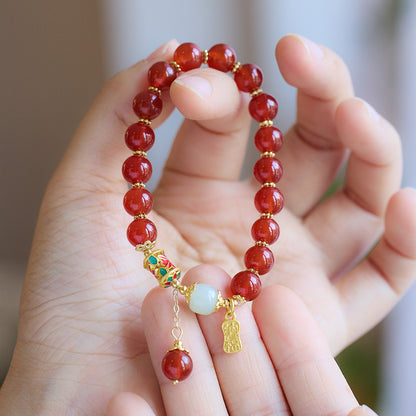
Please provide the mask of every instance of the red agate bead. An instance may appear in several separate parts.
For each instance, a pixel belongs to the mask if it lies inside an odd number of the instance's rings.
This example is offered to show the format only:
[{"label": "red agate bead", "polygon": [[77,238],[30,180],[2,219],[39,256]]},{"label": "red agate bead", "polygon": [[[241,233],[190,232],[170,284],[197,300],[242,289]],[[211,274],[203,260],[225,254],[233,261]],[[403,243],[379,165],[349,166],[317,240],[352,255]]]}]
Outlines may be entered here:
[{"label": "red agate bead", "polygon": [[208,59],[207,63],[209,67],[216,69],[223,72],[227,72],[232,69],[236,61],[236,54],[234,50],[229,46],[225,44],[215,44],[208,52]]},{"label": "red agate bead", "polygon": [[249,269],[253,269],[257,271],[261,275],[265,274],[271,270],[273,266],[274,262],[274,258],[273,254],[270,249],[264,246],[256,245],[247,250],[244,258],[245,266]]},{"label": "red agate bead", "polygon": [[149,90],[145,90],[136,95],[133,101],[133,109],[137,116],[140,118],[148,120],[152,120],[158,116],[161,112],[163,107],[163,102],[157,93]]},{"label": "red agate bead", "polygon": [[251,235],[255,241],[260,241],[266,243],[270,245],[277,241],[280,234],[280,230],[279,226],[276,221],[270,218],[260,218],[254,222],[251,229]]},{"label": "red agate bead", "polygon": [[133,216],[137,216],[141,214],[148,214],[152,210],[153,204],[153,200],[152,196],[150,192],[143,188],[133,188],[126,192],[124,197],[123,204],[125,209],[129,214]]},{"label": "red agate bead", "polygon": [[282,167],[280,163],[276,158],[270,157],[263,157],[258,160],[254,166],[253,171],[254,176],[261,184],[268,183],[277,183],[280,179],[283,172]]},{"label": "red agate bead", "polygon": [[184,350],[178,349],[174,349],[167,352],[164,357],[162,363],[162,370],[165,376],[170,380],[175,382],[182,381],[188,377],[191,373],[193,368],[193,363],[191,358],[188,352]]},{"label": "red agate bead", "polygon": [[141,182],[143,183],[147,182],[150,178],[152,174],[152,166],[149,160],[141,156],[137,155],[132,155],[125,161],[122,167],[122,173],[124,177],[127,182],[132,184]]},{"label": "red agate bead", "polygon": [[253,119],[258,122],[262,122],[266,120],[271,120],[277,115],[278,109],[278,105],[276,100],[272,96],[268,94],[262,93],[252,98],[249,104],[249,112]]},{"label": "red agate bead", "polygon": [[256,274],[248,270],[237,273],[232,279],[230,288],[233,295],[239,295],[243,297],[248,301],[255,299],[260,293],[262,287],[260,279]]},{"label": "red agate bead", "polygon": [[178,64],[182,71],[187,71],[198,68],[201,66],[203,59],[202,51],[196,44],[188,42],[189,43],[184,43],[178,46],[174,53],[174,61]]},{"label": "red agate bead", "polygon": [[251,64],[245,64],[238,68],[238,69],[234,76],[234,79],[239,90],[243,92],[248,92],[250,93],[259,89],[263,81],[263,75],[261,70],[258,66]]},{"label": "red agate bead", "polygon": [[177,73],[175,69],[171,66],[169,62],[163,61],[159,61],[152,65],[148,71],[148,79],[150,86],[157,88],[161,90],[169,88],[172,83],[177,77]]},{"label": "red agate bead", "polygon": [[254,200],[256,209],[261,213],[265,213],[276,214],[282,210],[284,203],[284,199],[282,194],[277,188],[265,186],[260,189],[256,194]]},{"label": "red agate bead", "polygon": [[155,135],[153,130],[149,126],[139,123],[135,123],[128,127],[125,134],[125,142],[128,148],[134,151],[146,151],[150,149],[153,145],[155,140]]},{"label": "red agate bead", "polygon": [[147,218],[139,218],[131,222],[127,230],[127,237],[130,243],[134,246],[141,244],[144,244],[147,240],[152,242],[156,240],[157,236],[157,230],[155,224]]},{"label": "red agate bead", "polygon": [[280,130],[273,126],[271,127],[263,127],[259,129],[256,133],[254,138],[254,142],[256,147],[261,153],[268,152],[278,152],[281,148],[283,144],[283,136]]}]

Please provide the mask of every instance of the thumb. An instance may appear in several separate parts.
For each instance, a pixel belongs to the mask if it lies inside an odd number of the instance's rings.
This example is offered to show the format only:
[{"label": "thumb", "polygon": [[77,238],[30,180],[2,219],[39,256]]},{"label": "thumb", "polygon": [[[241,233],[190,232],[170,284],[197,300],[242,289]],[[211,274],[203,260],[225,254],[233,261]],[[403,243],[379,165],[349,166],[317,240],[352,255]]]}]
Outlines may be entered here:
[{"label": "thumb", "polygon": [[155,416],[155,414],[149,405],[144,399],[137,395],[133,393],[127,392],[122,392],[124,393],[119,393],[112,397],[107,407],[105,415],[108,416]]},{"label": "thumb", "polygon": [[[58,186],[77,184],[84,183],[91,188],[101,189],[106,185],[123,182],[120,171],[122,163],[128,153],[124,141],[124,134],[127,127],[137,121],[137,117],[133,111],[132,104],[134,96],[148,87],[147,74],[148,70],[155,62],[170,59],[178,44],[175,40],[171,40],[160,47],[147,58],[124,70],[117,74],[107,82],[78,128],[56,173],[54,179],[59,178]],[[163,98],[163,112],[152,125],[153,129],[162,123],[173,110],[173,105],[170,100]]]}]

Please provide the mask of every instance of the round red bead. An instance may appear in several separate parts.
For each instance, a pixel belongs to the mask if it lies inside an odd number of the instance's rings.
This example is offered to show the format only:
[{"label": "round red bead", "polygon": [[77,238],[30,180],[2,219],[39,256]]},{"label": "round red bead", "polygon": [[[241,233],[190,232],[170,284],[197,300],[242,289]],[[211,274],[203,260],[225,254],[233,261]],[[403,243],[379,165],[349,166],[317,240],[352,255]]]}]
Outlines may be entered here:
[{"label": "round red bead", "polygon": [[208,52],[208,60],[207,62],[209,67],[216,69],[223,72],[227,72],[231,70],[236,61],[236,54],[234,50],[229,46],[225,44],[215,44]]},{"label": "round red bead", "polygon": [[257,271],[261,275],[265,274],[271,270],[273,266],[274,262],[274,258],[273,254],[269,248],[262,246],[257,245],[248,249],[246,253],[244,258],[245,266],[249,269],[253,269]]},{"label": "round red bead", "polygon": [[268,152],[278,152],[281,148],[283,144],[283,136],[280,130],[273,126],[271,127],[264,127],[259,129],[256,133],[254,138],[254,142],[256,147],[261,153]]},{"label": "round red bead", "polygon": [[266,120],[271,120],[277,115],[278,109],[278,105],[276,100],[271,95],[262,93],[262,94],[256,96],[252,98],[249,104],[249,111],[254,120],[258,122],[262,122]]},{"label": "round red bead", "polygon": [[187,71],[198,68],[201,66],[203,59],[202,53],[200,48],[196,44],[192,43],[183,43],[175,50],[174,55],[174,60],[180,67],[182,71]]},{"label": "round red bead", "polygon": [[127,230],[127,237],[130,243],[134,246],[141,244],[144,244],[147,240],[152,242],[156,240],[157,236],[157,230],[155,224],[151,221],[146,218],[139,218],[131,222]]},{"label": "round red bead", "polygon": [[148,80],[150,85],[161,90],[169,88],[172,83],[177,77],[177,73],[173,67],[171,66],[169,62],[163,61],[159,61],[151,66],[148,72]]},{"label": "round red bead", "polygon": [[141,156],[137,155],[132,155],[125,161],[122,167],[122,173],[124,177],[127,182],[132,184],[141,182],[145,183],[149,180],[152,174],[152,166],[149,160]]},{"label": "round red bead", "polygon": [[164,374],[169,380],[176,381],[182,381],[188,377],[191,373],[193,368],[193,363],[191,358],[188,352],[183,350],[178,349],[174,349],[167,352],[164,357],[162,361],[162,370]]},{"label": "round red bead", "polygon": [[254,299],[260,294],[262,285],[259,277],[254,273],[250,271],[246,270],[238,273],[234,276],[231,282],[231,291],[233,295],[239,295],[243,297],[248,301],[250,301]]},{"label": "round red bead", "polygon": [[268,183],[277,183],[280,179],[283,172],[282,167],[280,163],[276,158],[270,157],[263,157],[258,160],[254,166],[253,171],[254,176],[261,184]]},{"label": "round red bead", "polygon": [[261,69],[257,66],[252,64],[243,64],[237,71],[234,76],[234,79],[240,91],[246,92],[250,92],[250,93],[259,89],[263,81],[263,77]]},{"label": "round red bead", "polygon": [[278,238],[280,234],[280,230],[279,226],[276,221],[270,218],[260,218],[254,222],[251,229],[251,234],[254,240],[263,242],[269,244],[273,244]]},{"label": "round red bead", "polygon": [[128,147],[133,151],[146,151],[150,149],[153,145],[155,140],[155,136],[154,132],[150,127],[140,123],[135,123],[128,127],[125,134],[125,142]]},{"label": "round red bead", "polygon": [[267,186],[260,189],[256,194],[254,200],[256,209],[261,213],[269,213],[274,215],[282,210],[284,203],[284,199],[282,193],[276,188]]},{"label": "round red bead", "polygon": [[163,102],[157,93],[153,92],[149,90],[145,90],[136,95],[133,101],[133,109],[137,116],[140,118],[148,120],[152,120],[158,116],[161,112],[163,107]]},{"label": "round red bead", "polygon": [[124,197],[123,204],[125,209],[129,214],[133,216],[137,216],[141,214],[148,214],[151,210],[153,206],[153,199],[151,193],[145,189],[141,188],[132,188],[126,193]]}]

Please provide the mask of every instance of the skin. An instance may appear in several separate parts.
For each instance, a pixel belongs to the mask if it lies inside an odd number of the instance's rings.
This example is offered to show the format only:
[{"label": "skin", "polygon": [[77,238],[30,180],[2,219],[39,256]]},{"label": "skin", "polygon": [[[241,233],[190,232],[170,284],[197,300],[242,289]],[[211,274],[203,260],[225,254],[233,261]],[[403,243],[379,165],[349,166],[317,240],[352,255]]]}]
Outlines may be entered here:
[{"label": "skin", "polygon": [[[47,190],[41,208],[22,295],[18,339],[10,370],[0,394],[0,410],[6,414],[69,415],[103,415],[111,397],[117,394],[108,406],[108,415],[153,414],[163,415],[238,414],[348,415],[369,414],[359,406],[331,357],[381,320],[411,284],[416,273],[416,192],[412,189],[399,190],[401,174],[400,140],[395,129],[366,103],[354,97],[351,81],[344,63],[331,51],[293,34],[280,39],[275,53],[283,79],[298,89],[297,121],[285,137],[285,145],[278,156],[284,166],[284,176],[279,184],[287,203],[277,218],[283,231],[278,243],[272,246],[277,261],[273,271],[263,278],[264,290],[255,303],[237,309],[244,349],[231,357],[221,352],[221,313],[198,318],[181,303],[181,320],[185,347],[191,350],[195,368],[190,378],[174,387],[161,374],[160,361],[171,345],[172,309],[171,292],[154,288],[155,282],[141,267],[142,255],[135,252],[125,238],[125,230],[131,218],[123,212],[121,201],[126,188],[120,173],[120,166],[129,154],[122,140],[126,127],[137,120],[130,106],[134,95],[147,87],[146,72],[158,60],[170,60],[178,43],[170,41],[146,59],[114,76],[106,85],[78,129]],[[186,118],[176,138],[159,185],[154,194],[154,210],[149,217],[158,225],[158,245],[185,272],[184,285],[196,281],[209,283],[227,293],[230,276],[243,268],[244,252],[253,244],[249,232],[252,223],[258,216],[251,201],[259,185],[252,181],[238,182],[250,121],[246,110],[247,100],[227,75],[208,69],[198,69],[182,75],[171,86],[170,97],[164,97],[164,111],[151,126],[162,124],[175,105]],[[321,203],[323,194],[348,156],[345,187]]]}]

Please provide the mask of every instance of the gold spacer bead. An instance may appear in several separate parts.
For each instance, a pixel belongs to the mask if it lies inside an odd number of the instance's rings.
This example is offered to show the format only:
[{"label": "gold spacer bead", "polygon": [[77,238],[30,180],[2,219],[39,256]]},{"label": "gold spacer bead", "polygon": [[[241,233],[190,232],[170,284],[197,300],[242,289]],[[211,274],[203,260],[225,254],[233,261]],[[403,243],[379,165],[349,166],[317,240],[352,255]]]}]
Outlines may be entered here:
[{"label": "gold spacer bead", "polygon": [[207,64],[208,60],[208,56],[209,56],[208,50],[203,50],[202,53],[202,62],[205,64]]},{"label": "gold spacer bead", "polygon": [[192,294],[195,289],[195,288],[198,283],[196,282],[190,286],[188,287],[184,287],[183,293],[182,293],[185,297],[186,303],[189,304],[190,300]]},{"label": "gold spacer bead", "polygon": [[276,184],[272,182],[267,182],[263,184],[262,185],[261,187],[263,188],[264,187],[271,187],[276,188]]},{"label": "gold spacer bead", "polygon": [[159,95],[159,97],[160,97],[162,93],[161,94],[161,90],[156,87],[152,86],[150,86],[149,85],[148,90],[155,93]]},{"label": "gold spacer bead", "polygon": [[273,121],[271,120],[265,120],[260,123],[259,122],[259,127],[261,128],[265,127],[269,127],[273,126]]},{"label": "gold spacer bead", "polygon": [[251,269],[246,269],[246,270],[255,274],[259,277],[260,277],[259,273],[255,269],[249,268]]},{"label": "gold spacer bead", "polygon": [[233,74],[234,74],[238,71],[241,66],[241,63],[240,62],[236,62],[236,64],[235,62],[230,72]]},{"label": "gold spacer bead", "polygon": [[138,150],[140,151],[134,151],[133,154],[136,155],[144,157],[148,156],[146,155],[148,154],[144,151]]},{"label": "gold spacer bead", "polygon": [[178,71],[178,73],[182,71],[180,66],[179,65],[176,61],[171,61],[170,64],[175,70],[177,73]]},{"label": "gold spacer bead", "polygon": [[139,182],[132,184],[132,186],[130,187],[135,188],[144,188],[146,187],[145,183],[141,182]]},{"label": "gold spacer bead", "polygon": [[263,93],[263,90],[262,89],[258,89],[256,90],[251,92],[250,95],[251,97],[255,97]]},{"label": "gold spacer bead", "polygon": [[270,245],[266,243],[267,242],[261,241],[256,241],[255,244],[257,246],[267,247]]},{"label": "gold spacer bead", "polygon": [[220,291],[218,289],[217,294],[217,300],[216,305],[214,311],[214,312],[218,311],[221,307],[224,307],[224,302],[225,302]]},{"label": "gold spacer bead", "polygon": [[156,243],[156,241],[150,242],[152,241],[146,241],[145,243],[141,244],[140,244],[135,247],[136,251],[140,251],[144,252],[145,255],[149,255],[147,254],[155,247]]},{"label": "gold spacer bead", "polygon": [[140,118],[138,121],[139,124],[143,124],[149,126],[151,125],[151,121],[146,119]]},{"label": "gold spacer bead", "polygon": [[143,219],[147,218],[145,214],[140,214],[136,216],[134,216],[135,221],[137,219]]},{"label": "gold spacer bead", "polygon": [[273,219],[274,217],[274,215],[270,213],[263,213],[260,215],[260,219],[261,218]]},{"label": "gold spacer bead", "polygon": [[264,152],[263,154],[262,152],[260,156],[263,158],[264,157],[275,157],[276,155],[276,153],[272,152]]}]

